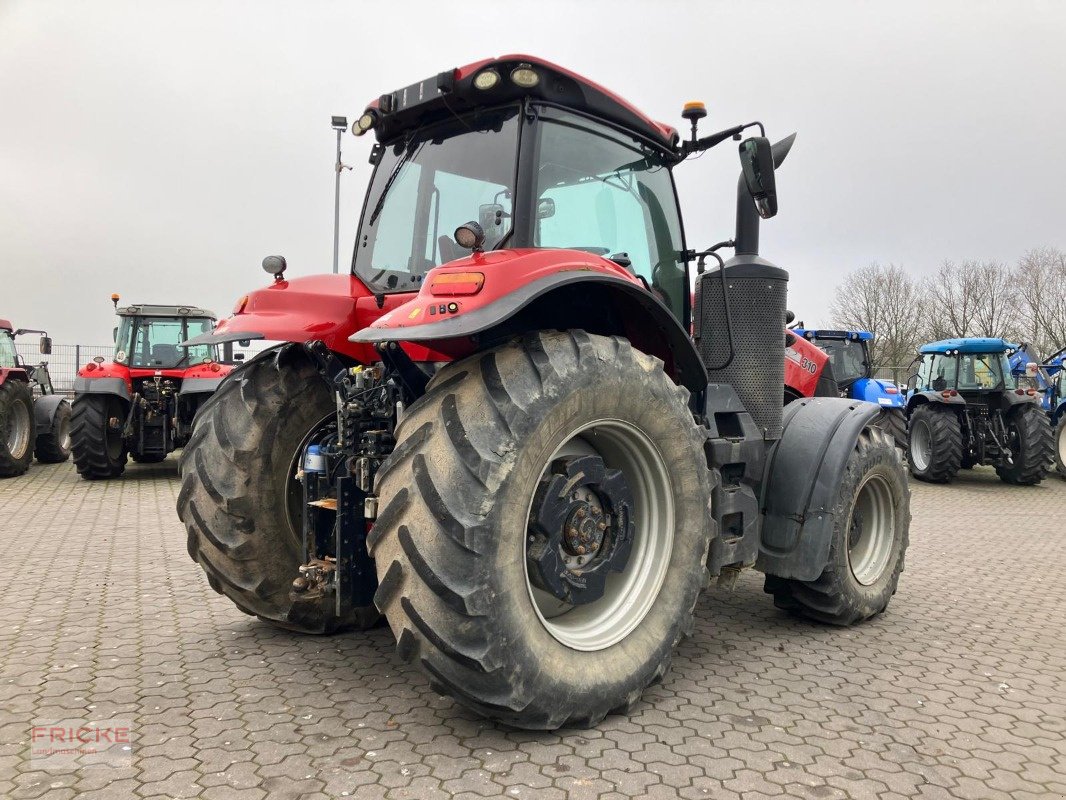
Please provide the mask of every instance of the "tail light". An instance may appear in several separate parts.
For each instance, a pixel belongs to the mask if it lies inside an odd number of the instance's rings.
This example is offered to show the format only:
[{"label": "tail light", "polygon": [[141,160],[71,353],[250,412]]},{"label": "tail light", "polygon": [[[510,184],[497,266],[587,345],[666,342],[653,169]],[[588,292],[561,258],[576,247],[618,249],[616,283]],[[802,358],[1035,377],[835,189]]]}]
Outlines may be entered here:
[{"label": "tail light", "polygon": [[949,398],[953,397],[958,396],[958,392],[953,389],[948,390],[941,391],[941,396],[945,398]]},{"label": "tail light", "polygon": [[467,296],[477,294],[482,288],[484,284],[484,274],[480,272],[454,272],[435,275],[430,282],[430,293],[436,296]]},{"label": "tail light", "polygon": [[888,394],[897,394],[898,392],[898,388],[894,387],[886,387],[884,391]]},{"label": "tail light", "polygon": [[88,363],[85,368],[86,372],[90,372],[95,370],[98,366],[94,363]]}]

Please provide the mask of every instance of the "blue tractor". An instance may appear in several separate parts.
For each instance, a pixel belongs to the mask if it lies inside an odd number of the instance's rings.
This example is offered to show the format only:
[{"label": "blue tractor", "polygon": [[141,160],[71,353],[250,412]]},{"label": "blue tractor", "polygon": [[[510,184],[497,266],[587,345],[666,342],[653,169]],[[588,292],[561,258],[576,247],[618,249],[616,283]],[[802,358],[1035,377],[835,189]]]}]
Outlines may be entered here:
[{"label": "blue tractor", "polygon": [[1066,479],[1066,348],[1059,350],[1042,363],[1034,355],[1027,344],[1023,344],[1010,358],[1012,372],[1020,385],[1038,389],[1043,394],[1042,407],[1048,415],[1051,426],[1054,432],[1054,462],[1059,475]]},{"label": "blue tractor", "polygon": [[907,412],[909,420],[909,464],[912,475],[924,481],[946,483],[962,468],[991,464],[1004,482],[1020,485],[1036,485],[1046,476],[1052,457],[1052,431],[1041,405],[1041,392],[1035,388],[1019,387],[1009,360],[1021,347],[999,338],[964,338],[938,341],[920,346],[916,373],[908,381]]},{"label": "blue tractor", "polygon": [[879,406],[882,410],[878,425],[890,433],[899,447],[906,450],[907,436],[904,393],[895,382],[873,377],[870,344],[874,337],[872,333],[865,331],[823,330],[806,329],[800,326],[791,329],[792,333],[809,341],[827,353],[830,359],[823,372],[822,380],[834,383],[839,394],[849,399],[866,401]]}]

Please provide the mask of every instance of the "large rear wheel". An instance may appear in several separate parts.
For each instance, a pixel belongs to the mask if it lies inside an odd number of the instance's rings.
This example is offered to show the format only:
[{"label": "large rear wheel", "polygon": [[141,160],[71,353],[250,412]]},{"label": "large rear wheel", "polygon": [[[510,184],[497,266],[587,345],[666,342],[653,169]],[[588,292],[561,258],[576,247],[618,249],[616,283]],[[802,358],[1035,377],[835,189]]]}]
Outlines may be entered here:
[{"label": "large rear wheel", "polygon": [[908,461],[911,474],[924,481],[939,483],[949,482],[957,474],[962,462],[962,433],[958,414],[954,410],[935,403],[929,403],[918,407],[911,413],[908,431]]},{"label": "large rear wheel", "polygon": [[76,396],[72,404],[71,421],[71,445],[75,467],[82,478],[89,480],[103,479],[120,476],[124,471],[128,455],[122,428],[126,415],[125,405],[118,396],[107,394],[82,394]]},{"label": "large rear wheel", "polygon": [[293,603],[289,593],[302,561],[301,529],[302,489],[295,476],[303,448],[315,431],[334,418],[335,407],[331,392],[308,358],[297,345],[263,353],[223,381],[216,392],[200,408],[191,438],[180,459],[181,487],[177,503],[178,515],[186,525],[188,553],[205,571],[210,585],[244,612],[284,628],[307,633],[329,633],[343,628],[368,627],[380,618],[374,607],[359,608],[343,620],[322,612],[321,605]]},{"label": "large rear wheel", "polygon": [[420,664],[436,687],[477,712],[514,726],[538,729],[594,725],[611,711],[627,709],[667,668],[675,643],[691,628],[694,604],[707,579],[706,556],[715,527],[708,506],[713,481],[703,453],[703,439],[687,405],[688,393],[669,379],[658,361],[632,348],[626,340],[574,332],[537,334],[444,368],[398,426],[396,450],[377,474],[380,511],[369,540],[380,582],[375,600],[393,628],[400,657]]},{"label": "large rear wheel", "polygon": [[0,387],[0,477],[11,477],[23,474],[28,468],[32,459],[35,434],[35,425],[32,394],[28,384],[21,380],[7,379]]},{"label": "large rear wheel", "polygon": [[827,566],[819,577],[811,582],[767,576],[766,590],[774,595],[777,605],[821,622],[838,625],[852,625],[884,611],[897,588],[909,539],[909,491],[899,449],[879,427],[870,426],[863,431],[850,457],[833,506],[834,529]]},{"label": "large rear wheel", "polygon": [[1025,404],[1014,407],[1006,416],[1008,444],[1011,454],[1010,463],[1000,463],[995,470],[1003,482],[1018,485],[1034,485],[1040,483],[1048,473],[1054,454],[1053,434],[1046,414],[1037,404]]}]

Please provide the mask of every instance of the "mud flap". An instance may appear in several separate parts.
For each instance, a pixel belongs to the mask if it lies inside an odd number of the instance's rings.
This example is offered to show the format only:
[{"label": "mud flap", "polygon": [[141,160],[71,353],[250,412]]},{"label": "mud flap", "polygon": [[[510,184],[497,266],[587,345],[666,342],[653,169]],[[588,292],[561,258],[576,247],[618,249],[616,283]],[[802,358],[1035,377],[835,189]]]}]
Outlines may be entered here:
[{"label": "mud flap", "polygon": [[833,529],[832,505],[848,462],[862,430],[878,416],[880,408],[872,403],[836,398],[811,398],[791,403],[785,407],[782,438],[771,448],[767,463],[764,494],[764,516],[756,569],[770,575],[806,581],[817,579],[828,563]]}]

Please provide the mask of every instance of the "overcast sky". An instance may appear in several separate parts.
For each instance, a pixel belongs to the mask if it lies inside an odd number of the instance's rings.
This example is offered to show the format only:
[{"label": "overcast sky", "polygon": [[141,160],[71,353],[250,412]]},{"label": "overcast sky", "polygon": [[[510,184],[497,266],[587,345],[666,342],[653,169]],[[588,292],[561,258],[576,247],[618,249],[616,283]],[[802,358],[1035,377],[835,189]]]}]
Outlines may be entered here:
[{"label": "overcast sky", "polygon": [[[1066,126],[1066,4],[1051,2],[592,2],[458,3],[378,2],[64,2],[0,0],[0,314],[25,327],[48,327],[58,342],[106,343],[110,340],[112,291],[127,301],[198,303],[226,315],[239,295],[268,281],[259,263],[270,252],[287,256],[290,277],[331,270],[334,136],[328,124],[333,113],[355,118],[372,98],[452,67],[494,55],[525,51],[557,62],[609,87],[652,116],[679,126],[682,103],[699,98],[709,107],[704,133],[754,118],[764,121],[773,140],[798,130],[797,143],[778,176],[780,215],[763,226],[762,254],[791,271],[790,306],[806,321],[824,321],[833,288],[849,270],[874,261],[899,263],[918,274],[951,257],[1014,260],[1030,246],[1066,246],[1066,164],[1061,137]],[[707,245],[732,235],[736,148],[724,146],[677,170],[689,246]],[[346,136],[342,208],[342,266],[348,262],[365,182],[370,139]]]}]

